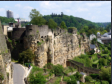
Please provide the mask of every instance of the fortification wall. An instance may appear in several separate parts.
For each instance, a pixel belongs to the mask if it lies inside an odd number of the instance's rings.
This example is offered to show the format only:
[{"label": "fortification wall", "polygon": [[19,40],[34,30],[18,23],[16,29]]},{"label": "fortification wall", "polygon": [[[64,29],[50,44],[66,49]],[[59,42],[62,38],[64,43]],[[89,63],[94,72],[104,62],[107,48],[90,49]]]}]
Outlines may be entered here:
[{"label": "fortification wall", "polygon": [[22,39],[25,34],[25,32],[26,28],[13,28],[12,35],[12,39],[13,39],[17,40]]},{"label": "fortification wall", "polygon": [[41,38],[43,36],[44,37],[48,35],[49,31],[48,25],[41,25],[43,26],[38,26],[37,30],[39,31],[40,35]]},{"label": "fortification wall", "polygon": [[40,26],[36,25],[26,25],[26,35],[36,35],[38,33],[41,35],[39,36],[43,38],[49,34],[50,31],[51,33],[51,31],[48,27],[48,25],[44,25]]},{"label": "fortification wall", "polygon": [[[11,78],[9,79],[8,80],[7,73],[6,69],[8,68],[7,65],[9,65],[9,67],[11,67],[11,55],[7,47],[7,46],[4,34],[3,35],[3,31],[1,25],[1,21],[0,24],[0,75],[1,73],[4,77],[4,80],[2,84],[12,84],[10,81],[11,81]],[[9,69],[9,73],[8,71],[10,77],[11,75],[11,69]],[[1,83],[1,79],[0,81]],[[9,82],[10,82],[11,83],[9,83]]]}]

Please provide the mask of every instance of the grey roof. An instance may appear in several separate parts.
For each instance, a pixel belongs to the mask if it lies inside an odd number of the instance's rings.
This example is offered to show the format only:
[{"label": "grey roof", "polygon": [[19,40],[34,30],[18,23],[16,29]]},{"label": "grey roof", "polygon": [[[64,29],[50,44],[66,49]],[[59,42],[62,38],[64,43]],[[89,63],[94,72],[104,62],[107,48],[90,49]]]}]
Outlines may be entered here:
[{"label": "grey roof", "polygon": [[90,49],[93,49],[97,47],[93,44],[90,44]]}]

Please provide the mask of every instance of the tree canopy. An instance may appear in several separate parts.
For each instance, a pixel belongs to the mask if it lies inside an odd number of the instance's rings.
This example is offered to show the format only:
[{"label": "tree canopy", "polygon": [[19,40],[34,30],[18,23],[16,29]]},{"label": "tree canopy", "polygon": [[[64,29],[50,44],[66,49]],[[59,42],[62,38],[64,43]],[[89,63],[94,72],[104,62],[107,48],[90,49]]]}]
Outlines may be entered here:
[{"label": "tree canopy", "polygon": [[28,49],[19,54],[19,62],[22,62],[20,63],[24,62],[25,63],[26,62],[27,64],[29,59],[30,63],[34,58],[35,55],[34,55],[30,49]]},{"label": "tree canopy", "polygon": [[61,28],[66,29],[67,27],[64,21],[62,21],[60,25]]},{"label": "tree canopy", "polygon": [[42,15],[39,13],[40,12],[35,9],[32,9],[29,16],[31,19],[31,23],[34,25],[39,25],[39,26],[47,24],[46,23],[46,21],[43,17],[42,19]]},{"label": "tree canopy", "polygon": [[57,23],[52,19],[50,19],[49,18],[48,23],[49,28],[54,29],[57,27]]}]

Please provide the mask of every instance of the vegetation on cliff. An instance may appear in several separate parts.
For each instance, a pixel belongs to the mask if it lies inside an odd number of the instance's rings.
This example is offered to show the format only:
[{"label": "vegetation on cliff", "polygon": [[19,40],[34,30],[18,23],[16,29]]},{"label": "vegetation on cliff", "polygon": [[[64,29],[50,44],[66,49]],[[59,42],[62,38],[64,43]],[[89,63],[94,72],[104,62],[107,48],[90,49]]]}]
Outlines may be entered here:
[{"label": "vegetation on cliff", "polygon": [[[33,60],[35,55],[34,55],[30,49],[26,49],[28,50],[22,52],[22,53],[19,54],[19,62],[21,63],[25,63],[32,62],[32,60]],[[28,60],[29,60],[29,61],[28,62]]]}]

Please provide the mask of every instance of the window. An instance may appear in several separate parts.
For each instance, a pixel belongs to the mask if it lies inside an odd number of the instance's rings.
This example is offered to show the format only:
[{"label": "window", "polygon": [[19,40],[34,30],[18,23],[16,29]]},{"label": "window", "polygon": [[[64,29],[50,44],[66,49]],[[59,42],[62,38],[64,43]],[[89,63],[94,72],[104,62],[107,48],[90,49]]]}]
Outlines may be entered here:
[{"label": "window", "polygon": [[43,36],[40,37],[43,38]]}]

